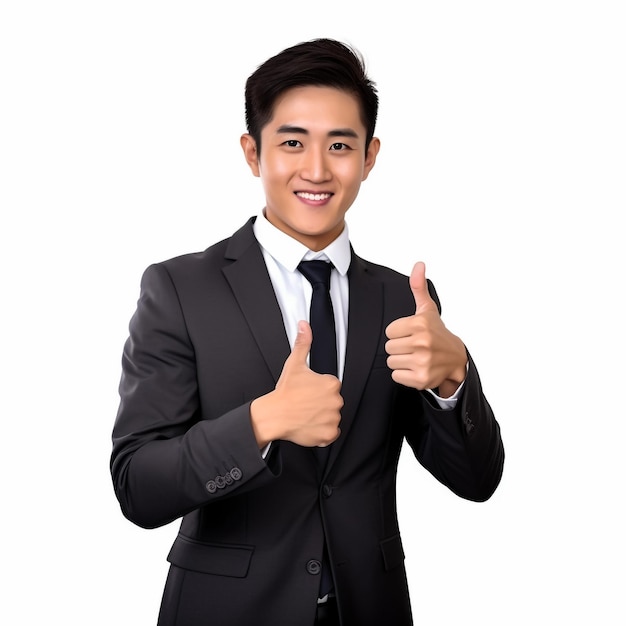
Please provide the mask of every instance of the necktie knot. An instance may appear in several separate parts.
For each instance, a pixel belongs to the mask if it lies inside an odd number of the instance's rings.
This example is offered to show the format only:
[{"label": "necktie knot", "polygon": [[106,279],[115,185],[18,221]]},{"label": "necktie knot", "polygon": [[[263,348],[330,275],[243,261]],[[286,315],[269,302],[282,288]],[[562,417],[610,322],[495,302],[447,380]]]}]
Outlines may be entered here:
[{"label": "necktie knot", "polygon": [[332,267],[333,267],[331,263],[321,260],[313,260],[311,261],[303,261],[298,265],[298,269],[307,279],[312,285],[320,284],[324,285],[326,289],[330,289],[330,279]]}]

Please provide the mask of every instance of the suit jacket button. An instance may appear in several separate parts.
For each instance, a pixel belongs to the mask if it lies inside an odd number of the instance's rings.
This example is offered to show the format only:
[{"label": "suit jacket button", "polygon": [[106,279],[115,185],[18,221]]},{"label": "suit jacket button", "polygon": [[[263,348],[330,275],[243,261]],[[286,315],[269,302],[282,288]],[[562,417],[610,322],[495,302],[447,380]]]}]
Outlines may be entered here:
[{"label": "suit jacket button", "polygon": [[217,485],[214,480],[209,480],[206,484],[205,486],[208,492],[212,494],[216,492],[217,490]]},{"label": "suit jacket button", "polygon": [[319,575],[321,571],[321,562],[314,559],[312,559],[307,562],[306,567],[307,572],[312,575]]},{"label": "suit jacket button", "polygon": [[323,495],[327,498],[328,498],[332,495],[333,491],[332,485],[328,484],[325,484],[322,489]]},{"label": "suit jacket button", "polygon": [[239,467],[234,467],[229,472],[231,477],[236,481],[240,480],[242,477],[242,472]]}]

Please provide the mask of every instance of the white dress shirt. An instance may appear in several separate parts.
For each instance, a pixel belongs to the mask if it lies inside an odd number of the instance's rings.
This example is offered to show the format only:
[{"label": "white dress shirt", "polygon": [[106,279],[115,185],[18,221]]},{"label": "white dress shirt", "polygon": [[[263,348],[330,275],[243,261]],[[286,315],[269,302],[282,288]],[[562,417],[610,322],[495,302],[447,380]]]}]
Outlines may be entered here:
[{"label": "white dress shirt", "polygon": [[[301,243],[272,225],[261,212],[254,223],[254,234],[260,245],[272,284],[278,301],[290,346],[293,347],[297,333],[297,325],[300,320],[309,321],[312,292],[312,285],[296,268],[302,260],[323,260],[331,262],[334,267],[331,273],[330,293],[333,306],[337,340],[338,376],[342,380],[344,370],[347,335],[349,299],[349,284],[347,274],[351,259],[351,254],[347,224],[337,238],[321,251],[313,252]],[[462,385],[451,398],[441,398],[429,390],[442,409],[451,409],[455,407]]]}]

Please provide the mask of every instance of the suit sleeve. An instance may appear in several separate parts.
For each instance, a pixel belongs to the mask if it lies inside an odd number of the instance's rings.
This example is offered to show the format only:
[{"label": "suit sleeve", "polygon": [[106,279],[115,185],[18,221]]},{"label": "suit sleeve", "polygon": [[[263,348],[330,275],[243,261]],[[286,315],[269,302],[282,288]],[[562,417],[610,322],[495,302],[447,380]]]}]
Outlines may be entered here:
[{"label": "suit sleeve", "polygon": [[143,528],[163,525],[199,507],[221,498],[261,486],[274,478],[275,474],[260,454],[250,420],[249,402],[213,419],[204,419],[199,401],[198,386],[193,344],[188,334],[183,311],[170,275],[162,265],[153,265],[144,272],[136,311],[131,320],[122,359],[122,375],[119,389],[120,403],[113,431],[113,447],[110,466],[115,493],[125,516]]},{"label": "suit sleeve", "polygon": [[453,492],[466,499],[479,502],[489,499],[498,486],[503,472],[504,450],[499,427],[491,408],[483,393],[479,376],[472,358],[468,353],[469,367],[462,394],[455,408],[451,410],[441,409],[427,392],[419,392],[423,408],[422,421],[406,415],[406,437],[420,463]]}]

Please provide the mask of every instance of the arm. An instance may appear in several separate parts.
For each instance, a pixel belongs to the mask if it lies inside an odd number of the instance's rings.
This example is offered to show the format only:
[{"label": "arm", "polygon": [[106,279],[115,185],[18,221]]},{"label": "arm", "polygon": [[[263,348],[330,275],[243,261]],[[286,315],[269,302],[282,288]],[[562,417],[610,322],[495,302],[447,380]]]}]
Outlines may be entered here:
[{"label": "arm", "polygon": [[479,375],[472,359],[468,354],[469,364],[467,376],[456,408],[449,410],[441,409],[435,402],[431,395],[425,392],[419,392],[423,408],[422,419],[416,419],[414,401],[404,416],[406,438],[421,464],[454,493],[466,499],[479,502],[489,499],[498,486],[503,472],[504,450],[499,427],[491,408],[483,393]]},{"label": "arm", "polygon": [[[388,361],[394,380],[406,388],[404,395],[408,409],[403,416],[406,421],[406,437],[420,462],[436,477],[458,495],[471,500],[481,501],[490,498],[499,483],[502,473],[504,453],[499,427],[484,395],[476,368],[462,341],[445,327],[439,315],[439,306],[430,295],[423,263],[417,263],[411,275],[410,284],[415,300],[416,314],[395,320],[387,328],[387,343]],[[428,390],[436,389],[441,397],[450,397],[458,391],[459,397],[453,409],[442,408]],[[421,421],[415,413],[415,402],[410,403],[411,390],[419,389],[423,411]]]},{"label": "arm", "polygon": [[144,275],[137,309],[130,323],[130,333],[124,349],[120,389],[120,404],[114,428],[111,467],[114,489],[125,516],[140,526],[153,527],[165,524],[190,511],[220,498],[261,486],[275,477],[268,464],[261,457],[250,419],[249,402],[213,419],[204,419],[200,405],[194,347],[188,334],[183,312],[172,280],[164,266],[156,265],[147,269]]},{"label": "arm", "polygon": [[[207,415],[199,399],[197,358],[174,283],[164,266],[156,265],[146,270],[136,313],[130,322],[130,335],[124,349],[119,411],[113,433],[112,473],[115,492],[125,515],[140,526],[151,527],[161,525],[216,500],[266,485],[280,473],[280,452],[274,444],[265,458],[262,452],[270,441],[286,440],[304,446],[328,445],[339,436],[340,409],[343,403],[338,378],[312,372],[306,362],[312,339],[310,326],[303,321],[293,351],[286,361],[275,389],[222,415]],[[227,390],[217,385],[211,392],[216,399]],[[238,379],[233,378],[235,395],[240,394]],[[214,356],[218,367],[225,355]]]}]

